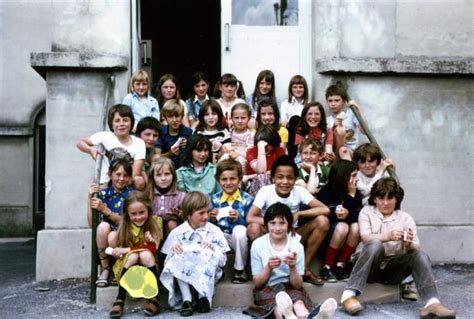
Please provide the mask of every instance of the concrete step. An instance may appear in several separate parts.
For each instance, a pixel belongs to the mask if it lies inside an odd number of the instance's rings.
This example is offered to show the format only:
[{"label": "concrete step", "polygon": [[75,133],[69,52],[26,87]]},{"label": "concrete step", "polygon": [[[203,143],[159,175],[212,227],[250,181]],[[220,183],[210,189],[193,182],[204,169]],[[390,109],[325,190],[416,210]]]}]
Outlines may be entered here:
[{"label": "concrete step", "polygon": [[[213,301],[213,307],[239,307],[253,304],[253,298],[252,291],[254,287],[252,282],[248,282],[243,284],[233,284],[230,279],[226,278],[218,283]],[[399,285],[368,284],[364,293],[360,298],[361,302],[368,303],[394,302],[400,300]],[[322,286],[315,286],[308,283],[304,283],[304,287],[314,303],[320,303],[326,299],[333,296],[338,302],[345,286],[345,282],[338,282],[336,283],[327,283]],[[118,287],[114,286],[103,288],[97,288],[96,310],[109,310],[117,295],[118,291]],[[144,299],[133,300],[127,296],[126,303],[128,307],[144,307],[146,303]],[[168,295],[167,290],[160,286],[160,302],[166,309]]]}]

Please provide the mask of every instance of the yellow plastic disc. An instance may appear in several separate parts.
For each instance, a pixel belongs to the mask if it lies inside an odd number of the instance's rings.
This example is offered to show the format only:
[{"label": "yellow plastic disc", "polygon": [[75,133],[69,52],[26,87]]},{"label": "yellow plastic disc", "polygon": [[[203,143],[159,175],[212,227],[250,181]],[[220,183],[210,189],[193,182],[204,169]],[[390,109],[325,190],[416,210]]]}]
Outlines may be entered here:
[{"label": "yellow plastic disc", "polygon": [[152,298],[158,295],[158,291],[157,280],[154,274],[147,268],[143,266],[139,265],[135,265],[130,268],[120,279],[120,285],[128,292],[131,297],[136,298],[145,298],[147,299]]}]

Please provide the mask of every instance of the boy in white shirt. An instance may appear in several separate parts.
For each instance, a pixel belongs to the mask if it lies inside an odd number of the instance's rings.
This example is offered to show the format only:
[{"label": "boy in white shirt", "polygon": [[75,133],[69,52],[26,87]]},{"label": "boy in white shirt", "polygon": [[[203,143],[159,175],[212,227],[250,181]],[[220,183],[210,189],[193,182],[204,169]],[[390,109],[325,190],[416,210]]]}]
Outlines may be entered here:
[{"label": "boy in white shirt", "polygon": [[[317,285],[321,285],[325,283],[320,277],[312,272],[310,268],[310,264],[317,250],[324,239],[329,228],[329,222],[328,218],[329,212],[329,208],[316,199],[303,187],[295,185],[298,169],[293,160],[287,155],[283,155],[273,162],[271,173],[271,177],[273,184],[262,187],[258,192],[247,216],[247,235],[251,241],[263,235],[266,231],[263,217],[268,207],[277,202],[283,203],[289,207],[293,214],[294,225],[297,231],[302,237],[301,241],[305,248],[305,272],[303,279],[307,282]],[[300,210],[302,205],[310,208],[304,210]]]}]

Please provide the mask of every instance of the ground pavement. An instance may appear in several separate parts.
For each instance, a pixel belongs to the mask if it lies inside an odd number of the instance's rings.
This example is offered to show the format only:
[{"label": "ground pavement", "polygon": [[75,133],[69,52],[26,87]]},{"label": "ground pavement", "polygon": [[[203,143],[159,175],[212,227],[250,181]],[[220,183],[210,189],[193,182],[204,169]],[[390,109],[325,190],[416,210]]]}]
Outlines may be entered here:
[{"label": "ground pavement", "polygon": [[[17,241],[0,239],[0,318],[108,318],[108,311],[96,311],[94,305],[89,304],[89,281],[82,279],[72,279],[57,281],[35,282],[35,244],[33,240]],[[438,265],[434,267],[435,276],[442,301],[451,308],[456,310],[459,318],[474,318],[474,265]],[[395,303],[383,304],[367,304],[364,311],[357,318],[418,318],[418,309],[422,304],[415,302],[400,301]],[[194,315],[193,318],[250,318],[241,314],[246,305],[238,308],[222,308],[212,309],[211,313],[207,314]],[[145,317],[141,309],[130,309],[125,310],[124,318],[138,318]],[[157,316],[154,318],[181,318],[177,312],[168,311]],[[334,318],[350,318],[339,308],[335,314]],[[339,301],[339,296],[333,296]]]}]

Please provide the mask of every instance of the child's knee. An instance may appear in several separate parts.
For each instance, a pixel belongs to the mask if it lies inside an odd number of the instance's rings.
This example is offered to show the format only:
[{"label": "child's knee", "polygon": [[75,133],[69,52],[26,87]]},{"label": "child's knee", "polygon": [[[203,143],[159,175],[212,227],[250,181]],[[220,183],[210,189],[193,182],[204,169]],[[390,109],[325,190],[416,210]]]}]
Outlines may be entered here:
[{"label": "child's knee", "polygon": [[314,219],[315,227],[318,228],[319,231],[327,232],[329,229],[330,225],[329,220],[326,216],[320,215]]},{"label": "child's knee", "polygon": [[107,238],[107,237],[111,231],[111,229],[110,225],[106,222],[101,222],[97,227],[97,235],[102,237]]},{"label": "child's knee", "polygon": [[142,251],[139,253],[140,263],[146,266],[151,266],[155,264],[155,260],[153,255],[150,251],[146,250],[144,251]]},{"label": "child's knee", "polygon": [[340,223],[337,223],[334,233],[339,235],[342,236],[344,236],[348,234],[349,230],[349,225],[347,223],[343,222],[338,222]]}]

